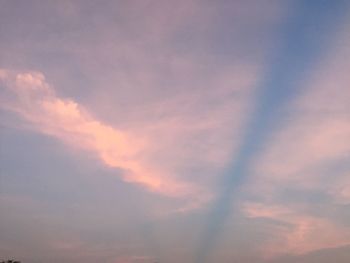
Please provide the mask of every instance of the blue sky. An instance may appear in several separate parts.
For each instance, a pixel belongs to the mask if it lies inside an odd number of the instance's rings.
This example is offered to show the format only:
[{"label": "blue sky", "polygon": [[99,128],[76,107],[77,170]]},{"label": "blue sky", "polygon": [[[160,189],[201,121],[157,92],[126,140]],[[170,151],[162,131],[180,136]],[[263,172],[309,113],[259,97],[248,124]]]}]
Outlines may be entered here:
[{"label": "blue sky", "polygon": [[1,123],[0,232],[0,257],[18,259],[24,262],[92,262],[101,261],[110,263],[167,262],[264,262],[268,263],[315,262],[332,258],[338,262],[348,262],[350,258],[350,176],[349,172],[350,134],[350,81],[348,72],[350,57],[349,4],[344,1],[168,1],[62,1],[45,3],[41,1],[0,1],[0,81]]}]

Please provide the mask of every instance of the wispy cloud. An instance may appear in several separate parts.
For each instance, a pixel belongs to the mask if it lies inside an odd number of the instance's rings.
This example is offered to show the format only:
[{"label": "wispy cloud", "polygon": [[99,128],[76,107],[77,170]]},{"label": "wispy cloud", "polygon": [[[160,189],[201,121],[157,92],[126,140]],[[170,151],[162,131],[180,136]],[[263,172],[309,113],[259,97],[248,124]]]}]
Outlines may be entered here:
[{"label": "wispy cloud", "polygon": [[[199,206],[208,200],[210,193],[208,185],[215,176],[208,177],[209,173],[219,171],[225,164],[237,138],[227,137],[234,128],[239,137],[238,125],[246,108],[245,106],[253,85],[250,71],[246,76],[246,80],[242,80],[242,75],[230,86],[207,91],[212,99],[224,98],[223,103],[220,107],[209,108],[206,116],[202,116],[193,106],[194,101],[200,107],[198,94],[194,93],[185,97],[179,96],[144,110],[155,113],[165,107],[161,113],[163,117],[147,121],[147,116],[143,115],[143,120],[123,128],[116,128],[106,124],[95,117],[84,107],[72,99],[59,97],[52,86],[48,84],[43,74],[39,72],[18,72],[6,70],[1,70],[0,75],[3,87],[2,94],[2,108],[16,113],[26,121],[26,125],[39,132],[58,138],[67,145],[73,147],[93,153],[108,167],[123,169],[121,175],[124,181],[142,185],[152,191],[175,197],[186,197],[190,202],[178,211],[187,211]],[[200,167],[208,173],[189,178],[185,178],[189,172],[194,171]],[[236,117],[236,126],[225,128],[226,122]],[[236,94],[226,99],[223,94],[232,92]],[[222,75],[217,81],[224,81]],[[236,105],[230,105],[236,100]],[[224,75],[226,81],[230,80]]]},{"label": "wispy cloud", "polygon": [[349,10],[346,1],[211,1],[185,0],[105,1],[101,4],[73,1],[6,1],[0,7],[1,40],[0,47],[0,108],[2,133],[0,205],[7,212],[0,225],[6,230],[0,239],[0,252],[9,255],[14,252],[22,256],[21,261],[38,261],[53,258],[75,262],[94,262],[98,259],[112,263],[161,261],[256,262],[263,260],[257,250],[267,257],[293,259],[320,250],[349,244],[350,167],[349,162],[350,112],[349,67],[349,20],[342,16]]},{"label": "wispy cloud", "polygon": [[337,247],[350,244],[350,228],[348,227],[340,226],[330,220],[302,213],[284,206],[267,205],[256,203],[246,203],[243,209],[248,218],[262,218],[271,220],[276,223],[271,229],[270,237],[266,243],[260,248],[263,255],[268,258],[285,253],[288,254],[302,254],[321,249]]},{"label": "wispy cloud", "polygon": [[[269,218],[285,224],[274,229],[272,235],[273,244],[268,251],[273,254],[284,253],[302,253],[350,244],[349,227],[341,224],[327,213],[328,206],[336,207],[350,204],[349,193],[349,169],[350,145],[347,140],[350,136],[350,91],[348,87],[350,80],[345,70],[350,67],[348,58],[350,49],[348,48],[350,41],[348,30],[341,31],[334,42],[334,47],[315,69],[303,86],[305,90],[298,99],[293,102],[285,112],[287,119],[265,144],[263,153],[255,163],[252,169],[254,175],[249,182],[247,188],[254,197],[260,199],[259,203],[252,204],[246,203],[244,210],[249,217]],[[311,197],[316,194],[325,198],[317,200]],[[304,197],[297,197],[298,193],[303,193]],[[281,248],[283,241],[285,246]]]},{"label": "wispy cloud", "polygon": [[[215,239],[220,232],[220,228],[229,215],[233,196],[238,193],[244,183],[250,180],[251,167],[255,161],[259,157],[274,131],[284,122],[283,112],[302,92],[303,84],[316,65],[317,60],[321,55],[323,50],[331,44],[330,40],[323,38],[323,34],[315,34],[322,28],[335,28],[338,24],[336,18],[342,14],[342,2],[332,6],[332,12],[328,12],[324,7],[313,3],[305,3],[301,1],[296,1],[289,16],[281,30],[282,40],[276,47],[275,53],[264,75],[258,84],[256,101],[243,135],[237,153],[228,166],[225,173],[221,191],[215,201],[210,215],[207,229],[197,254],[196,262],[203,262],[207,256],[209,249],[214,246]],[[308,39],[309,34],[315,36]]]},{"label": "wispy cloud", "polygon": [[14,96],[11,100],[3,101],[3,107],[17,113],[32,125],[32,127],[43,133],[56,137],[70,145],[94,152],[107,166],[118,168],[125,170],[122,174],[124,180],[130,182],[138,183],[144,185],[151,190],[171,195],[185,194],[187,190],[185,185],[174,181],[166,177],[160,177],[159,173],[139,162],[137,157],[146,146],[147,142],[141,140],[127,133],[102,123],[96,119],[83,107],[71,99],[64,99],[57,97],[54,90],[45,80],[44,76],[37,72],[17,73],[1,70],[1,77],[5,85]]},{"label": "wispy cloud", "polygon": [[[269,35],[283,12],[280,4],[274,4],[262,10],[252,3],[239,2],[219,5],[197,1],[166,2],[148,1],[140,3],[129,0],[97,6],[78,2],[72,3],[39,5],[34,2],[27,11],[22,7],[16,11],[27,22],[18,27],[12,27],[9,22],[0,51],[3,58],[2,66],[9,69],[26,69],[22,71],[3,70],[2,76],[7,92],[1,94],[2,106],[11,111],[17,112],[25,121],[20,125],[59,139],[67,145],[93,154],[100,159],[105,166],[120,169],[117,173],[124,181],[138,184],[151,191],[181,199],[180,207],[161,210],[165,214],[189,211],[202,206],[214,195],[213,185],[235,151],[241,136],[241,125],[250,109],[255,86],[260,76],[263,57],[267,52],[262,48],[269,44]],[[230,25],[230,37],[217,33],[228,21]],[[254,44],[257,37],[261,40],[256,47],[246,46],[246,39]],[[42,9],[51,14],[51,22],[46,21]],[[227,13],[232,21],[221,20]],[[267,31],[266,36],[262,37],[256,32]],[[228,42],[230,51],[224,51]],[[18,36],[28,36],[19,41]],[[39,57],[32,54],[38,51]],[[33,62],[30,66],[25,60]]]},{"label": "wispy cloud", "polygon": [[[279,182],[292,185],[299,185],[305,187],[324,187],[328,190],[335,185],[338,179],[343,181],[346,171],[337,167],[332,168],[332,181],[323,181],[329,177],[327,167],[331,167],[338,162],[346,163],[350,153],[350,146],[346,139],[350,137],[350,125],[349,121],[350,109],[350,92],[347,86],[350,80],[346,70],[349,66],[347,59],[349,51],[345,46],[340,50],[333,50],[330,58],[325,59],[312,76],[304,85],[306,90],[301,97],[292,104],[287,112],[289,121],[280,129],[276,131],[267,145],[266,150],[256,164],[254,171],[263,180],[259,183]],[[337,48],[339,43],[350,43],[349,36],[343,34],[335,44]]]}]

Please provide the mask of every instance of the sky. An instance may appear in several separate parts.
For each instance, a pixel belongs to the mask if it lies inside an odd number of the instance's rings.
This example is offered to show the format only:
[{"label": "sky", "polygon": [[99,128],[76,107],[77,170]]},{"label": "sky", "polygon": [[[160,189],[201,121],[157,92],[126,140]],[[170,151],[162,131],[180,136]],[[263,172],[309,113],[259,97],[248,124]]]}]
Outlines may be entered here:
[{"label": "sky", "polygon": [[250,263],[346,263],[350,260],[350,2],[345,0],[282,0],[215,1],[201,0],[126,0],[78,1],[0,0],[0,260],[13,259],[28,263],[53,262],[160,263],[191,262],[196,263],[231,262]]}]

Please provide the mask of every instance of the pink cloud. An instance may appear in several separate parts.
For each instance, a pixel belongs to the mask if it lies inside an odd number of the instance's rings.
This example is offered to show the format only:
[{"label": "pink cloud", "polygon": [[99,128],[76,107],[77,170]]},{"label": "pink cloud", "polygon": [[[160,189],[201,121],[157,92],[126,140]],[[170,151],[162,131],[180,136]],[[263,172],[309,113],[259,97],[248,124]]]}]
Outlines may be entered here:
[{"label": "pink cloud", "polygon": [[[139,184],[151,191],[169,196],[185,198],[189,200],[187,204],[175,211],[183,212],[200,207],[210,199],[211,193],[209,188],[215,177],[225,165],[240,135],[239,128],[241,122],[246,111],[253,85],[256,78],[252,78],[252,73],[240,74],[240,78],[233,78],[231,74],[224,74],[216,77],[216,82],[220,83],[217,90],[203,90],[200,94],[194,91],[154,103],[141,105],[144,109],[139,115],[130,117],[133,121],[119,128],[109,125],[93,116],[85,107],[72,99],[59,97],[53,87],[48,84],[43,74],[39,72],[18,72],[1,70],[1,80],[4,85],[4,91],[1,97],[3,109],[15,112],[24,119],[27,126],[39,132],[59,139],[68,146],[83,150],[94,154],[108,167],[119,168],[123,170],[122,177],[124,181]],[[222,103],[206,109],[206,100],[215,98]],[[130,119],[126,117],[120,119],[121,125]],[[227,97],[226,95],[233,91],[239,95]],[[161,118],[151,118],[156,114],[161,114]],[[122,112],[116,115],[123,116]]]},{"label": "pink cloud", "polygon": [[18,113],[36,129],[43,133],[56,137],[68,144],[96,153],[99,158],[108,166],[124,169],[123,178],[127,182],[139,183],[154,191],[175,196],[185,194],[188,190],[186,185],[166,177],[161,177],[157,171],[149,167],[145,164],[137,161],[139,153],[146,147],[146,142],[124,132],[102,123],[96,119],[83,107],[70,99],[64,99],[57,97],[53,88],[47,84],[43,75],[37,72],[23,73],[16,74],[12,72],[1,71],[1,78],[7,83],[6,85],[15,96],[14,100],[4,102],[4,107]]},{"label": "pink cloud", "polygon": [[347,71],[350,66],[349,58],[350,46],[350,36],[347,29],[340,33],[333,50],[325,58],[310,77],[304,84],[305,90],[300,97],[291,103],[288,113],[289,122],[273,133],[264,150],[251,168],[253,175],[250,179],[250,183],[246,187],[246,191],[259,198],[262,203],[245,205],[244,210],[247,216],[253,218],[267,218],[279,221],[285,224],[274,229],[271,234],[270,243],[262,249],[270,255],[284,253],[301,254],[320,249],[329,248],[350,244],[350,229],[326,215],[322,216],[322,210],[317,217],[309,211],[315,210],[315,201],[301,201],[291,196],[286,196],[292,200],[286,207],[280,197],[284,189],[292,189],[306,194],[321,193],[331,199],[327,205],[336,206],[350,203],[350,188],[349,173],[346,169],[350,154],[350,124],[349,120],[350,112],[350,76]]},{"label": "pink cloud", "polygon": [[[284,127],[274,133],[266,150],[257,161],[253,169],[257,179],[261,183],[277,183],[303,186],[322,189],[328,191],[340,181],[344,182],[345,171],[333,171],[331,184],[325,182],[320,169],[328,167],[331,162],[344,160],[350,156],[350,145],[347,140],[350,136],[350,90],[347,86],[350,82],[350,77],[346,70],[350,67],[349,59],[347,59],[350,49],[344,43],[350,44],[350,37],[347,33],[341,35],[335,42],[336,49],[325,59],[308,81],[304,83],[305,91],[289,108],[290,120]],[[338,49],[339,43],[343,43],[342,49]]]},{"label": "pink cloud", "polygon": [[327,248],[332,248],[350,244],[350,227],[339,226],[329,220],[301,213],[295,210],[280,205],[269,205],[258,203],[246,203],[243,208],[243,210],[248,218],[265,218],[274,220],[283,223],[276,226],[274,226],[270,237],[261,249],[265,257],[273,257],[277,255],[286,253],[297,254],[304,254],[316,250]]},{"label": "pink cloud", "polygon": [[[269,43],[268,37],[288,9],[285,4],[273,4],[264,9],[251,3],[240,2],[227,4],[235,21],[230,28],[237,49],[250,54],[254,50],[254,55],[244,56],[232,54],[232,61],[221,65],[211,45],[205,45],[203,50],[197,50],[198,44],[214,40],[216,30],[221,28],[220,22],[221,11],[211,4],[198,1],[165,2],[149,1],[142,2],[128,1],[117,5],[111,4],[111,14],[119,19],[107,19],[100,11],[92,12],[93,18],[77,4],[54,5],[59,19],[83,28],[78,35],[68,33],[61,37],[50,34],[34,34],[23,44],[34,50],[47,51],[58,50],[76,64],[76,71],[86,77],[88,84],[85,90],[71,71],[61,64],[49,63],[44,75],[56,86],[48,85],[42,72],[12,72],[3,70],[1,79],[12,90],[1,99],[3,108],[16,112],[26,121],[25,125],[39,132],[55,137],[70,147],[74,147],[96,155],[105,166],[124,169],[122,176],[124,181],[140,184],[151,191],[191,200],[182,207],[174,210],[180,212],[189,211],[206,203],[212,196],[212,185],[234,154],[241,135],[241,127],[250,108],[255,85],[260,75],[262,62]],[[263,31],[267,31],[266,37],[257,48],[245,47],[246,37],[249,41]],[[25,55],[14,46],[9,47],[5,55],[9,61]],[[195,33],[194,42],[189,41],[191,52],[182,49],[183,35]],[[87,18],[91,30],[85,31],[86,25],[79,24]]]}]

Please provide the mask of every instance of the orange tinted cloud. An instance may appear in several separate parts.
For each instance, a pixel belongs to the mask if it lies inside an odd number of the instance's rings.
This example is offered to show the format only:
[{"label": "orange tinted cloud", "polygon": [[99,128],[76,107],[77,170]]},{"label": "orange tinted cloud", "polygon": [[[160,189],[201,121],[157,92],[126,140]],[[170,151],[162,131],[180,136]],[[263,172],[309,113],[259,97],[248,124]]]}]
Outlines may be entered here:
[{"label": "orange tinted cloud", "polygon": [[267,205],[259,203],[246,203],[243,209],[247,217],[252,218],[264,218],[273,220],[279,222],[280,224],[274,225],[270,238],[262,248],[263,254],[267,257],[269,257],[284,253],[301,254],[320,249],[337,247],[350,244],[350,228],[345,226],[340,226],[324,218],[320,218],[301,213],[297,211],[281,205]]},{"label": "orange tinted cloud", "polygon": [[67,99],[59,98],[52,87],[46,83],[44,76],[40,73],[36,72],[24,73],[18,73],[2,70],[0,76],[11,98],[2,102],[4,108],[18,113],[36,129],[46,134],[56,137],[68,144],[86,150],[93,152],[102,160],[105,165],[125,170],[122,174],[124,180],[130,182],[142,184],[151,190],[165,194],[174,196],[188,194],[190,188],[187,184],[178,182],[161,175],[154,169],[141,162],[138,162],[139,156],[146,146],[147,142],[120,130],[114,128],[103,123],[96,119],[83,107],[71,99]]},{"label": "orange tinted cloud", "polygon": [[[123,170],[121,175],[124,181],[142,185],[151,191],[166,195],[188,199],[188,203],[175,211],[184,212],[201,206],[209,200],[212,195],[210,186],[225,165],[240,135],[239,127],[247,108],[247,99],[251,93],[253,84],[256,79],[253,73],[240,74],[239,78],[233,78],[234,71],[223,73],[214,80],[220,84],[216,90],[209,89],[205,91],[190,91],[171,99],[160,100],[159,104],[151,105],[146,104],[137,119],[122,128],[116,128],[101,121],[95,117],[84,107],[72,99],[59,97],[53,87],[47,83],[43,74],[39,72],[28,72],[22,73],[11,71],[2,70],[0,75],[4,87],[1,99],[3,108],[16,113],[24,119],[29,127],[45,134],[56,137],[69,146],[84,150],[93,153],[108,167],[119,168]],[[207,99],[219,100],[222,104],[207,107]],[[122,124],[130,120],[126,117],[120,120]],[[158,113],[161,117],[151,118]],[[227,96],[234,91],[235,96]],[[203,92],[207,93],[203,99]]]}]

